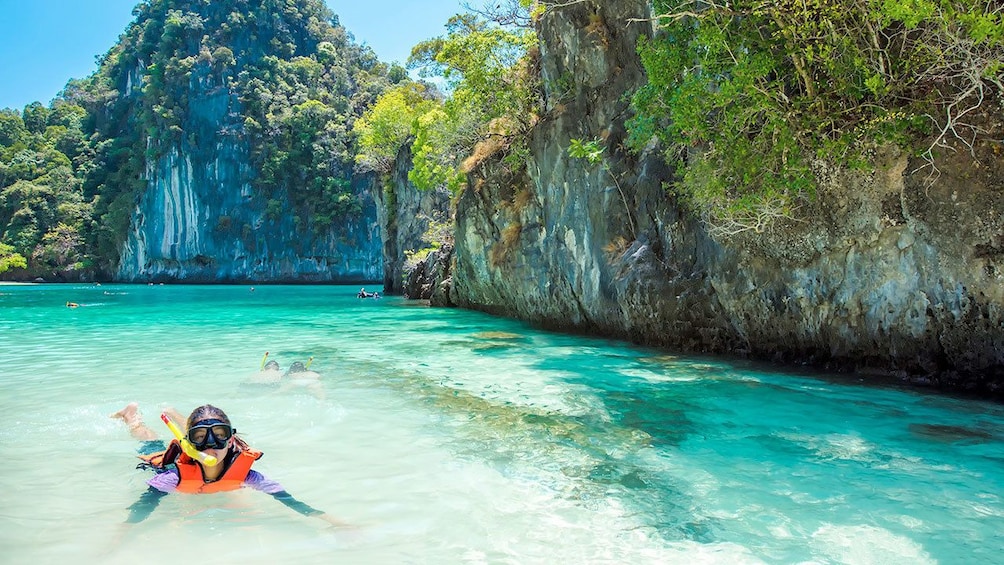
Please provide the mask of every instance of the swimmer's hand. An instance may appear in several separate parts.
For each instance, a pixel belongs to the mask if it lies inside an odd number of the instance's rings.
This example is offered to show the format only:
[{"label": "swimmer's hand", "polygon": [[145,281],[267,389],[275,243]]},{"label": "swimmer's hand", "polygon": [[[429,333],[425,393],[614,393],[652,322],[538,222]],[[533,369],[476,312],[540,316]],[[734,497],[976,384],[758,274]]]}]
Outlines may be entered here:
[{"label": "swimmer's hand", "polygon": [[315,516],[317,518],[329,523],[336,528],[353,528],[356,527],[339,519],[327,513],[323,513]]},{"label": "swimmer's hand", "polygon": [[340,530],[352,530],[358,527],[342,521],[325,512],[325,513],[316,515],[313,517],[324,521],[331,525],[331,529],[336,528]]}]

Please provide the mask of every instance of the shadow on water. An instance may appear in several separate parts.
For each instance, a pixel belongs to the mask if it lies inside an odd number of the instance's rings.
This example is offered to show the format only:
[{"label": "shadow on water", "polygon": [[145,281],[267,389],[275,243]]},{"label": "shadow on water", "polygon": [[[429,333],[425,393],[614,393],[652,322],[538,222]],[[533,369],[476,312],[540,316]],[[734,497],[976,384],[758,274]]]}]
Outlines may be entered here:
[{"label": "shadow on water", "polygon": [[[673,364],[673,379],[669,382],[653,382],[630,376],[631,369],[648,370],[650,360],[639,361],[636,356],[605,352],[598,355],[589,350],[559,358],[550,357],[539,360],[533,367],[538,370],[565,375],[565,382],[598,391],[610,420],[606,422],[585,422],[586,428],[599,435],[606,434],[609,429],[630,430],[646,438],[647,447],[654,448],[655,453],[670,452],[694,434],[702,433],[688,415],[706,409],[693,399],[700,396],[693,388],[704,386],[703,381],[720,369],[714,365],[677,363],[675,356],[658,357],[651,362]],[[653,465],[636,464],[619,457],[598,458],[588,469],[580,469],[582,478],[596,485],[619,485],[630,491],[632,503],[644,514],[652,518],[651,526],[667,540],[685,539],[704,543],[715,541],[716,520],[703,516],[695,500],[681,491],[668,472]]]},{"label": "shadow on water", "polygon": [[532,340],[528,337],[520,334],[500,331],[484,331],[471,334],[466,338],[440,341],[442,347],[468,349],[475,353],[489,353],[502,352],[524,348],[532,344]]},{"label": "shadow on water", "polygon": [[924,424],[913,423],[908,426],[910,433],[919,438],[931,441],[945,443],[959,443],[965,445],[970,445],[988,443],[995,441],[995,434],[985,430],[970,427],[954,425]]},{"label": "shadow on water", "polygon": [[[626,395],[611,403],[624,412],[614,420],[592,411],[582,415],[570,415],[554,410],[479,395],[443,382],[436,382],[427,375],[398,370],[389,377],[377,363],[373,363],[372,372],[383,375],[377,382],[407,397],[432,407],[444,426],[449,427],[453,451],[460,457],[483,462],[506,476],[533,473],[532,480],[551,487],[556,495],[587,507],[603,504],[614,496],[630,508],[633,515],[647,517],[646,528],[668,540],[712,541],[713,524],[706,518],[695,518],[695,501],[672,483],[672,478],[645,459],[653,457],[653,442],[664,443],[678,440],[685,423],[684,410],[648,405]],[[648,430],[658,433],[657,439]]]}]

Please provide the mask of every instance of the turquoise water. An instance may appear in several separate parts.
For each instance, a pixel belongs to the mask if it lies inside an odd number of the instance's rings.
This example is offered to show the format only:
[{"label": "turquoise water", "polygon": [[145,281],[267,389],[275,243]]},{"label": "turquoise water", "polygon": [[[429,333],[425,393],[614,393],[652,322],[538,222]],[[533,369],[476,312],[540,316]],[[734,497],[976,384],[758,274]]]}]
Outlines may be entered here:
[{"label": "turquoise water", "polygon": [[[259,286],[0,285],[0,563],[165,563],[177,561],[176,550],[213,563],[883,563],[1001,563],[1004,540],[1004,409],[1000,405],[855,384],[855,380],[780,373],[752,365],[677,356],[620,342],[541,332],[520,323],[454,309],[432,309],[396,298],[358,300],[355,287]],[[294,496],[357,527],[335,531],[254,491],[169,498],[142,524],[123,526],[127,508],[145,489],[146,472],[134,469],[136,441],[110,413],[135,400],[153,430],[168,434],[156,416],[167,405],[186,412],[207,401],[224,408],[247,441],[266,455],[255,467],[283,484]],[[281,391],[246,385],[266,352],[283,366],[315,357],[311,367],[323,376],[320,392],[297,387]]]}]

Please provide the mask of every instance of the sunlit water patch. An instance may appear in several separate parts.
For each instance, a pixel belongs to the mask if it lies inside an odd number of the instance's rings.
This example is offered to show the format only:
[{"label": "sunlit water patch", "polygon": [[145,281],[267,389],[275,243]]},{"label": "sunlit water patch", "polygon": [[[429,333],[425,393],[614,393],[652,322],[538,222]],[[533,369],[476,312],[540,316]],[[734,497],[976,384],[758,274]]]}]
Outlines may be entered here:
[{"label": "sunlit water patch", "polygon": [[[256,287],[33,285],[0,287],[0,490],[0,552],[4,562],[169,563],[183,557],[239,563],[996,563],[1004,546],[1004,411],[998,405],[864,386],[712,359],[683,357],[614,341],[553,334],[473,312],[427,308],[395,298],[358,300],[350,287]],[[356,526],[335,531],[254,491],[168,498],[143,523],[125,527],[126,508],[145,490],[146,472],[134,468],[137,443],[110,413],[135,400],[153,429],[167,436],[156,415],[168,405],[186,411],[207,401],[224,407],[247,442],[267,454],[255,467],[283,484],[293,495]],[[248,386],[266,352],[284,368],[299,360],[321,375],[321,388]]]}]

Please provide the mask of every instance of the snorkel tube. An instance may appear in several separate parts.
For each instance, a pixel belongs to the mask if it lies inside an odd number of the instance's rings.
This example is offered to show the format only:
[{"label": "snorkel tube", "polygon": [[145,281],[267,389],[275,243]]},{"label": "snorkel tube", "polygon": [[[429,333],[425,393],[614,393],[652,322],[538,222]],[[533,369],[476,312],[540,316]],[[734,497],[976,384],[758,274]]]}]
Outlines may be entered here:
[{"label": "snorkel tube", "polygon": [[183,452],[191,458],[199,460],[204,464],[211,467],[216,465],[218,461],[215,457],[196,450],[184,435],[179,427],[170,418],[166,413],[162,413],[161,418],[179,442]]},{"label": "snorkel tube", "polygon": [[269,355],[269,351],[266,351],[261,361],[260,370],[260,371],[263,370],[267,359]]},{"label": "snorkel tube", "polygon": [[312,355],[308,360],[305,366],[305,369],[309,369],[310,366],[314,358]]}]

